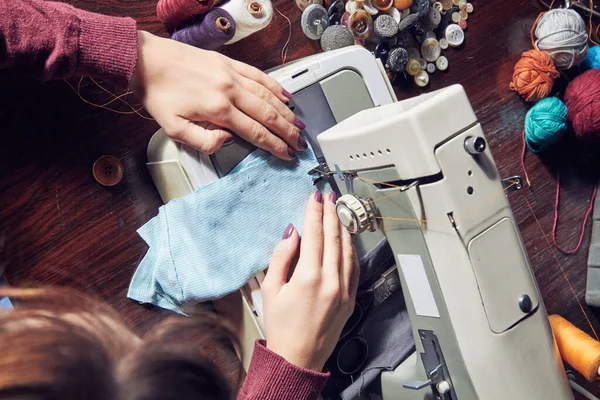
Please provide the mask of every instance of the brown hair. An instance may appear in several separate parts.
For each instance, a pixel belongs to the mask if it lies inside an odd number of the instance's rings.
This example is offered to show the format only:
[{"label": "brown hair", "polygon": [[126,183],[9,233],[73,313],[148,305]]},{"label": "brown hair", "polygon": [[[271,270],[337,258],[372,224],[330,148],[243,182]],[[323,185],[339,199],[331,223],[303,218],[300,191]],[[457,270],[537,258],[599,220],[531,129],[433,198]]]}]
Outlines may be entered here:
[{"label": "brown hair", "polygon": [[8,296],[17,302],[14,310],[0,311],[0,399],[23,400],[184,400],[230,400],[234,394],[238,377],[227,380],[223,368],[215,362],[216,354],[226,352],[225,359],[234,360],[235,356],[231,333],[212,315],[205,315],[201,318],[170,317],[142,339],[136,336],[120,319],[113,309],[100,302],[73,290],[53,288],[35,289],[9,289],[0,289],[0,296]]}]

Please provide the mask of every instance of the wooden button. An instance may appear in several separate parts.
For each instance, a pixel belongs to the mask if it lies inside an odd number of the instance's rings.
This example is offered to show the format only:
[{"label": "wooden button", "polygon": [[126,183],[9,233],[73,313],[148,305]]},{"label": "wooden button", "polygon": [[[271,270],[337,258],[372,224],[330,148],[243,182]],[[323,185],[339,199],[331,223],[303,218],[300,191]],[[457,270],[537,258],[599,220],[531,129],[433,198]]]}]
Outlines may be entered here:
[{"label": "wooden button", "polygon": [[123,166],[119,159],[113,156],[107,155],[103,155],[94,162],[93,167],[93,175],[95,180],[103,186],[113,186],[119,183],[123,176]]}]

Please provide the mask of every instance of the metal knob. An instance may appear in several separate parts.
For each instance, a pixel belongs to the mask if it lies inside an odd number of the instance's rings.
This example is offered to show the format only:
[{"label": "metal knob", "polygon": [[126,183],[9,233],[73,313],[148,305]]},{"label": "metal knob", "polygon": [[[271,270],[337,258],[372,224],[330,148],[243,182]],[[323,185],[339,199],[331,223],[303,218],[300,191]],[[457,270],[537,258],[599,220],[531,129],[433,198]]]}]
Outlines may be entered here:
[{"label": "metal knob", "polygon": [[373,216],[371,208],[368,201],[363,200],[351,194],[345,194],[338,199],[336,203],[336,213],[341,224],[352,234],[357,234],[369,229],[373,230],[372,223]]},{"label": "metal knob", "polygon": [[477,137],[470,136],[465,139],[464,147],[467,152],[472,155],[476,155],[481,153],[485,151],[487,145],[485,139],[482,137],[477,136]]}]

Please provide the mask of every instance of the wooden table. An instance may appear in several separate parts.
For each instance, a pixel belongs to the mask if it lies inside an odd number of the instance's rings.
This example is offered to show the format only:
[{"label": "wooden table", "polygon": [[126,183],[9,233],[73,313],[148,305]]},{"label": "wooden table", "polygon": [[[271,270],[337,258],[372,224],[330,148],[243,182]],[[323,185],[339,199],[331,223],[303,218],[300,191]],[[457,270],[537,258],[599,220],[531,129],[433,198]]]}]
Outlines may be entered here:
[{"label": "wooden table", "polygon": [[[158,125],[134,115],[122,116],[84,104],[64,82],[38,83],[13,72],[0,72],[0,117],[3,139],[0,148],[0,231],[6,238],[8,246],[3,256],[8,264],[6,275],[11,285],[65,285],[99,296],[109,302],[140,333],[168,315],[166,311],[136,304],[125,298],[129,280],[147,248],[135,231],[156,214],[161,201],[145,166],[147,142]],[[567,141],[560,152],[551,153],[543,159],[529,154],[526,163],[534,187],[509,194],[548,312],[561,314],[587,332],[592,333],[578,302],[582,303],[595,329],[600,332],[600,312],[585,306],[584,299],[589,232],[587,232],[581,250],[570,256],[559,254],[549,241],[553,218],[556,170],[560,166],[562,179],[559,242],[568,248],[576,243],[583,215],[599,173],[589,147]],[[465,47],[445,51],[451,65],[446,72],[435,72],[426,91],[457,83],[463,85],[483,126],[502,176],[521,174],[521,131],[528,106],[508,86],[514,65],[522,52],[530,48],[529,31],[542,6],[534,0],[474,0],[475,12],[469,19]],[[263,69],[281,64],[281,50],[288,37],[288,23],[277,12],[271,25],[262,32],[225,49],[227,55]],[[155,1],[95,0],[72,0],[73,5],[92,11],[136,18],[140,28],[159,35],[167,35],[155,16]],[[318,52],[318,45],[304,37],[300,28],[300,12],[292,0],[275,0],[274,5],[293,22],[288,60],[294,60]],[[115,155],[122,160],[125,170],[124,181],[112,188],[101,187],[92,177],[92,163],[103,154]],[[396,89],[400,99],[418,94],[422,91],[411,84]],[[98,99],[101,93],[91,85],[84,85],[82,92],[86,98]]]}]

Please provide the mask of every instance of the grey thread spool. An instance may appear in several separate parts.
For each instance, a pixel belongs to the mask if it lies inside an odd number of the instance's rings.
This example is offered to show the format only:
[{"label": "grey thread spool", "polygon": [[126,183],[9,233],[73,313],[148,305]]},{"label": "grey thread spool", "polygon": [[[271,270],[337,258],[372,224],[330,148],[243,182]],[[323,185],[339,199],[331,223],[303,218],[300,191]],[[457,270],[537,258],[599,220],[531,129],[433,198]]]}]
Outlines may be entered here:
[{"label": "grey thread spool", "polygon": [[328,26],[325,31],[321,37],[321,47],[323,51],[333,50],[354,45],[354,38],[352,34],[348,29],[343,26],[339,25],[334,25],[332,26]]},{"label": "grey thread spool", "polygon": [[381,14],[375,19],[374,26],[374,32],[378,37],[386,39],[394,37],[398,32],[398,24],[392,16],[388,14]]},{"label": "grey thread spool", "polygon": [[401,47],[398,47],[391,50],[388,57],[386,64],[387,68],[394,72],[400,72],[404,70],[407,64],[409,59],[409,55],[407,50]]}]

